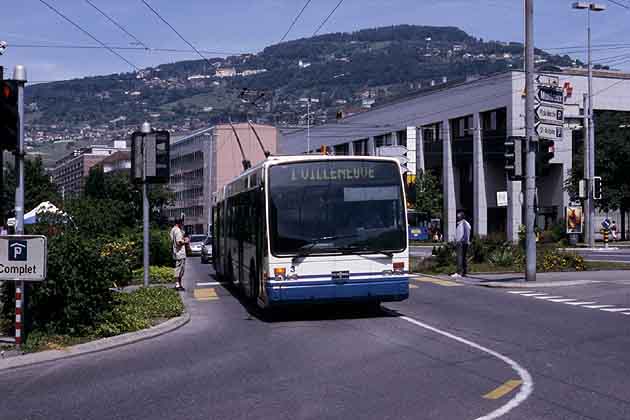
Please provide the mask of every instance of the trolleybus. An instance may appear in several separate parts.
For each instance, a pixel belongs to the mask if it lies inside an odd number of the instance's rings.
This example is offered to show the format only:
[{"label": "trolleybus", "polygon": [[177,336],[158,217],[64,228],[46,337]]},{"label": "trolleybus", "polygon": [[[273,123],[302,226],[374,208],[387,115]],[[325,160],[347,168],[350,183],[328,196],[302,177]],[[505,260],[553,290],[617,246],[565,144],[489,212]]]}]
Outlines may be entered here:
[{"label": "trolleybus", "polygon": [[219,279],[238,285],[246,296],[264,307],[285,303],[318,302],[352,300],[380,302],[405,300],[409,293],[409,261],[405,196],[399,162],[392,158],[340,156],[303,155],[270,157],[260,164],[246,171],[218,191],[213,199],[213,257],[215,269]]}]

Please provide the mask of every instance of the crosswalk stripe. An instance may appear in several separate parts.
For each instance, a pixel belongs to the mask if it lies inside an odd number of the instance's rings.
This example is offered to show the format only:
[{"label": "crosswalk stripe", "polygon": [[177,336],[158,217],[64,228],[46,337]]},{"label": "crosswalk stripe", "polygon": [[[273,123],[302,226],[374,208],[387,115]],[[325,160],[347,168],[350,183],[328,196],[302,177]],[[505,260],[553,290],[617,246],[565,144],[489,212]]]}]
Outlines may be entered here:
[{"label": "crosswalk stripe", "polygon": [[533,291],[508,291],[508,293],[515,294],[520,294],[518,295],[522,294],[533,293]]},{"label": "crosswalk stripe", "polygon": [[555,299],[562,298],[562,296],[538,296],[533,298],[537,299],[546,300],[552,299]]},{"label": "crosswalk stripe", "polygon": [[552,302],[561,303],[572,302],[577,301],[577,299],[563,298],[559,299],[551,299],[548,301]]},{"label": "crosswalk stripe", "polygon": [[603,308],[602,311],[611,312],[619,312],[630,311],[630,308]]},{"label": "crosswalk stripe", "polygon": [[521,296],[531,297],[542,296],[546,296],[549,294],[543,293],[531,293],[527,294],[521,294]]},{"label": "crosswalk stripe", "polygon": [[581,301],[577,302],[565,302],[565,304],[570,305],[585,305],[594,304],[597,302],[593,301]]},{"label": "crosswalk stripe", "polygon": [[587,305],[583,306],[583,307],[591,309],[596,309],[609,308],[615,306],[613,305]]}]

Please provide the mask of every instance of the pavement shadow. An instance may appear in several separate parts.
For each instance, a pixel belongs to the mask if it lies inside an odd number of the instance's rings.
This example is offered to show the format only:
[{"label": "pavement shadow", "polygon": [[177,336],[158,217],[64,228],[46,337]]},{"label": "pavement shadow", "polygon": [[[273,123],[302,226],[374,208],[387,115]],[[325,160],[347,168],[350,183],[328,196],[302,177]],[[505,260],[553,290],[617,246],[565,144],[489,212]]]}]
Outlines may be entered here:
[{"label": "pavement shadow", "polygon": [[245,297],[238,287],[230,283],[221,282],[222,286],[244,307],[250,317],[267,323],[317,321],[352,319],[386,318],[399,316],[395,313],[374,302],[317,303],[319,304],[310,303],[281,305],[276,307],[263,309],[259,307],[256,303]]}]

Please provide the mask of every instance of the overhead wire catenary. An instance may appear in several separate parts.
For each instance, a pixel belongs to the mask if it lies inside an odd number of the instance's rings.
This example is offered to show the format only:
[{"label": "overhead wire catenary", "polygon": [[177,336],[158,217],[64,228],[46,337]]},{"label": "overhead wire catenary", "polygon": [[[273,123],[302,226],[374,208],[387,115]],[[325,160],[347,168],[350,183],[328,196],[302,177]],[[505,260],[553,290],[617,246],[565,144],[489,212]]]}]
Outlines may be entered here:
[{"label": "overhead wire catenary", "polygon": [[335,7],[329,14],[321,23],[315,31],[314,30],[313,36],[316,36],[322,28],[325,25],[335,12],[341,5],[344,1],[345,0],[340,0]]},{"label": "overhead wire catenary", "polygon": [[38,0],[43,4],[76,28],[97,42],[112,53],[128,64],[136,70],[140,70],[140,68],[100,40],[88,31],[72,20],[50,4],[44,0]]},{"label": "overhead wire catenary", "polygon": [[101,9],[94,4],[91,0],[85,0],[90,6],[96,10],[114,25],[131,38],[139,45],[140,45],[146,49],[150,49],[149,47],[115,20]]},{"label": "overhead wire catenary", "polygon": [[286,38],[294,26],[305,10],[312,1],[313,0],[307,0],[306,2],[300,11],[295,17],[287,30],[279,42],[283,42]]}]

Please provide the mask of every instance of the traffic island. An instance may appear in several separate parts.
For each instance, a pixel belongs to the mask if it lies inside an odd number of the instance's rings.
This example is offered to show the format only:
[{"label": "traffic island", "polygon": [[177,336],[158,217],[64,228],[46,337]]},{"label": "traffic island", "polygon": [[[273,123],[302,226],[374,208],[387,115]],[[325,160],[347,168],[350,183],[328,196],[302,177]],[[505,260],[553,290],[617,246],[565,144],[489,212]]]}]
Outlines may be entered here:
[{"label": "traffic island", "polygon": [[31,332],[19,352],[7,344],[3,346],[0,361],[0,370],[7,369],[71,357],[110,349],[158,336],[177,329],[188,322],[189,316],[184,310],[182,301],[178,293],[171,289],[156,287],[138,289],[128,293],[124,292],[115,293],[113,305],[110,310],[102,314],[98,323],[76,335],[55,333],[53,328],[40,328]]}]

